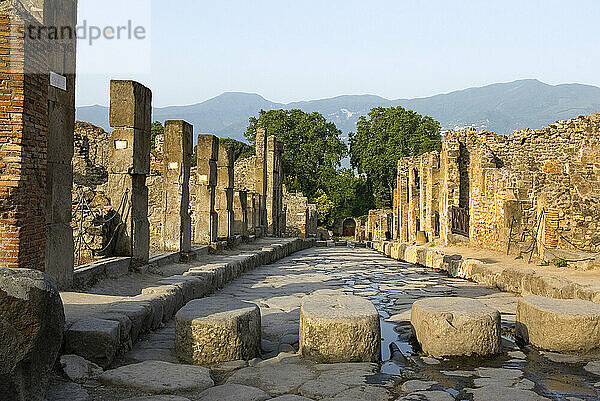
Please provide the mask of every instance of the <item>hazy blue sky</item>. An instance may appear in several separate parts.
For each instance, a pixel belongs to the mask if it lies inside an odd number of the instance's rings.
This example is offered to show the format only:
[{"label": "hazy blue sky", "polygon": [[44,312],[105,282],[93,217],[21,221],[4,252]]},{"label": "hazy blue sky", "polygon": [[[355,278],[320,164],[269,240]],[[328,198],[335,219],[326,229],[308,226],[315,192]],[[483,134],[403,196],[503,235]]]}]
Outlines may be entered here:
[{"label": "hazy blue sky", "polygon": [[[536,78],[550,84],[578,82],[600,86],[600,0],[507,0],[497,1],[475,0],[298,0],[294,1],[276,0],[117,0],[110,8],[104,0],[80,0],[80,22],[85,18],[98,24],[117,25],[129,18],[147,26],[150,37],[141,45],[139,54],[126,47],[139,44],[130,42],[122,46],[113,43],[85,48],[80,43],[77,97],[77,105],[107,104],[109,78],[124,78],[138,80],[153,89],[155,106],[190,104],[203,101],[226,91],[256,92],[270,100],[284,102],[330,97],[345,94],[374,94],[390,98],[422,97],[469,87],[526,78]],[[106,70],[106,75],[90,73]],[[127,71],[118,75],[113,71]]]}]

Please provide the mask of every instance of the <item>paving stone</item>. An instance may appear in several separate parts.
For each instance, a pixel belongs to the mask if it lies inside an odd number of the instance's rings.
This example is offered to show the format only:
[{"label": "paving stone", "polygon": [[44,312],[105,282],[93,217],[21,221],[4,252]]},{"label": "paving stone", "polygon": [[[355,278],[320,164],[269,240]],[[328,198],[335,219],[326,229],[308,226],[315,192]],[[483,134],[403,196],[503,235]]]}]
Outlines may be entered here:
[{"label": "paving stone", "polygon": [[406,392],[423,391],[429,390],[432,387],[438,383],[434,381],[412,380],[410,380],[402,384],[402,391]]},{"label": "paving stone", "polygon": [[273,395],[281,395],[291,392],[299,387],[304,383],[315,378],[317,374],[307,367],[299,363],[290,362],[282,364],[280,360],[272,363],[265,361],[255,367],[244,368],[234,372],[226,382],[230,385],[234,383],[248,385],[257,387]]},{"label": "paving stone", "polygon": [[331,397],[336,395],[349,388],[348,386],[335,380],[333,381],[329,378],[320,378],[308,381],[301,386],[298,390],[300,394],[306,397],[322,399],[320,398]]},{"label": "paving stone", "polygon": [[390,395],[388,391],[381,387],[368,385],[359,387],[351,388],[342,392],[338,394],[333,398],[324,399],[324,400],[349,401],[362,401],[366,400],[375,401],[389,401]]},{"label": "paving stone", "polygon": [[96,380],[104,370],[102,368],[78,355],[64,355],[60,357],[60,364],[63,371],[71,381],[78,383],[83,383],[89,380]]},{"label": "paving stone", "polygon": [[[454,397],[448,393],[443,391],[419,391],[408,394],[410,395],[399,398],[398,401],[454,401]],[[514,401],[518,400],[516,397]]]},{"label": "paving stone", "polygon": [[600,376],[600,361],[592,361],[585,365],[584,368],[587,371],[598,376]]},{"label": "paving stone", "polygon": [[187,398],[173,395],[160,395],[158,396],[153,396],[141,397],[129,398],[121,401],[191,401]]},{"label": "paving stone", "polygon": [[46,395],[46,401],[87,401],[90,400],[89,393],[78,384],[77,383],[63,382],[57,382],[59,383],[54,383],[50,386]]},{"label": "paving stone", "polygon": [[210,376],[210,372],[207,368],[196,366],[174,364],[160,361],[147,361],[137,364],[129,365],[105,372],[101,375],[99,380],[104,384],[118,387],[131,388],[153,394],[171,394],[186,391],[202,391],[214,385],[214,383]]},{"label": "paving stone", "polygon": [[290,395],[284,395],[269,399],[271,400],[269,401],[312,401],[311,399],[304,397],[296,395]]},{"label": "paving stone", "polygon": [[263,401],[271,398],[269,394],[255,387],[236,384],[226,384],[207,389],[199,395],[198,401]]}]

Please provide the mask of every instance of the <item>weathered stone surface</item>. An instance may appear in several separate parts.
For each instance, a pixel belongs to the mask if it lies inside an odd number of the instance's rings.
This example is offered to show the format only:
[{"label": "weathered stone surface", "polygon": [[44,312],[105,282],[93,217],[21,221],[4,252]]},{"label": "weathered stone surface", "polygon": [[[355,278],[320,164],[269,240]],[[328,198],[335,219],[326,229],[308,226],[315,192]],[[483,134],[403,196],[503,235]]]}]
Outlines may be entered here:
[{"label": "weathered stone surface", "polygon": [[484,304],[476,300],[465,298],[430,298],[416,301],[412,306],[411,321],[418,341],[424,352],[432,356],[437,357],[456,355],[488,355],[498,353],[500,349],[500,313],[496,310],[488,307]]},{"label": "weathered stone surface", "polygon": [[199,401],[263,401],[271,398],[269,394],[257,388],[238,384],[227,384],[210,388],[202,392],[199,396]]},{"label": "weathered stone surface", "polygon": [[300,331],[299,346],[301,354],[307,358],[323,362],[378,362],[381,357],[380,324],[378,312],[372,303],[364,298],[344,295],[312,295],[303,299],[300,310]]},{"label": "weathered stone surface", "polygon": [[91,379],[97,379],[102,374],[103,370],[102,368],[78,355],[63,355],[60,359],[60,364],[63,371],[73,382],[82,383]]},{"label": "weathered stone surface", "polygon": [[271,399],[270,401],[312,401],[308,398],[296,395],[281,395],[283,396],[276,397]]},{"label": "weathered stone surface", "polygon": [[410,380],[402,384],[402,391],[407,392],[424,391],[428,390],[436,384],[438,383],[434,381],[412,380]]},{"label": "weathered stone surface", "polygon": [[209,369],[197,366],[182,365],[159,361],[146,361],[141,363],[125,366],[104,372],[99,379],[103,384],[119,387],[132,388],[148,393],[155,394],[172,394],[184,391],[202,391],[214,385]]},{"label": "weathered stone surface", "polygon": [[158,396],[153,396],[141,397],[129,398],[121,401],[191,401],[187,398],[173,395],[160,395]]},{"label": "weathered stone surface", "polygon": [[227,300],[214,298],[208,298],[191,301],[177,313],[175,321],[176,338],[175,343],[175,353],[182,362],[200,365],[209,365],[214,363],[244,359],[249,361],[260,353],[261,322],[260,311],[256,305],[232,299]]},{"label": "weathered stone surface", "polygon": [[38,271],[19,269],[0,269],[0,399],[42,400],[47,389],[50,375],[61,346],[65,319],[62,302],[56,286],[50,277]]},{"label": "weathered stone surface", "polygon": [[45,401],[89,401],[89,393],[78,384],[74,383],[66,382],[60,382],[52,385],[48,390],[46,396]]},{"label": "weathered stone surface", "polygon": [[119,322],[88,317],[77,321],[65,332],[66,341],[65,348],[67,352],[81,356],[88,360],[93,362],[102,367],[107,367],[113,360],[119,344],[120,336],[120,327]]},{"label": "weathered stone surface", "polygon": [[600,305],[592,302],[580,300],[566,300],[554,299],[537,296],[528,296],[518,300],[515,336],[522,341],[543,349],[559,352],[579,352],[588,351],[600,347]]},{"label": "weathered stone surface", "polygon": [[292,392],[304,383],[314,378],[316,374],[306,366],[299,364],[294,360],[290,362],[283,361],[274,363],[269,361],[261,362],[255,367],[250,367],[238,370],[227,380],[227,383],[237,383],[257,387],[273,395],[280,395]]},{"label": "weathered stone surface", "polygon": [[417,391],[398,399],[398,401],[454,401],[454,397],[448,393],[443,391]]}]

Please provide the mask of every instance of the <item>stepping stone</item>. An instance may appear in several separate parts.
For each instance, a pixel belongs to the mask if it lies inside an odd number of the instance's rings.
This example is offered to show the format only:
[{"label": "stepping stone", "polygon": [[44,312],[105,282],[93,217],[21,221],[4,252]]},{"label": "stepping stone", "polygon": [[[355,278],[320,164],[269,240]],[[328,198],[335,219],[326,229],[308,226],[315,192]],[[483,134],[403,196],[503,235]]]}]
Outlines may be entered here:
[{"label": "stepping stone", "polygon": [[344,295],[311,295],[303,299],[300,311],[300,331],[299,346],[301,354],[306,358],[326,363],[347,362],[379,362],[381,358],[381,340],[379,315],[374,305],[368,300],[360,297]]},{"label": "stepping stone", "polygon": [[191,301],[176,314],[175,325],[175,353],[179,360],[185,363],[199,365],[209,365],[221,362],[240,360],[249,360],[259,355],[261,342],[261,320],[260,311],[257,305],[232,299],[212,297]]},{"label": "stepping stone", "polygon": [[519,341],[545,350],[559,352],[586,352],[600,347],[600,305],[589,301],[579,300],[567,300],[547,298],[538,296],[528,296],[518,300],[515,334]]},{"label": "stepping stone", "polygon": [[99,381],[104,384],[119,387],[135,389],[146,393],[155,394],[172,394],[187,391],[196,391],[200,392],[214,385],[209,369],[203,367],[186,365],[182,365],[159,361],[146,361],[141,363],[124,366],[113,370],[106,371],[100,376]]},{"label": "stepping stone", "polygon": [[500,327],[500,313],[477,300],[465,298],[452,298],[444,297],[418,300],[413,305],[411,313],[411,323],[413,327],[418,341],[423,351],[427,354],[437,358],[447,356],[468,356],[476,354],[482,356],[490,355],[498,353],[501,346]]}]

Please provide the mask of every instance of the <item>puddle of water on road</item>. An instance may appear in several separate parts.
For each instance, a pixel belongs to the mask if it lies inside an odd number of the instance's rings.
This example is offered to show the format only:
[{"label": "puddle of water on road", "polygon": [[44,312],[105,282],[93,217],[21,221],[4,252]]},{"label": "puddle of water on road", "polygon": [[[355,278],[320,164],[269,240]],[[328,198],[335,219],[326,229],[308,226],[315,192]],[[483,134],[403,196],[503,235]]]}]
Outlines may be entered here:
[{"label": "puddle of water on road", "polygon": [[[600,399],[595,384],[600,388],[600,378],[584,370],[584,362],[572,364],[552,362],[531,348],[520,349],[525,353],[526,359],[511,358],[507,352],[517,350],[512,337],[514,322],[502,321],[504,352],[494,357],[485,357],[446,358],[442,360],[425,359],[420,356],[406,334],[410,327],[410,322],[387,322],[390,315],[398,313],[398,306],[405,306],[409,309],[415,299],[439,296],[460,296],[464,286],[468,281],[448,277],[437,272],[399,262],[393,266],[376,264],[365,266],[374,272],[368,274],[357,271],[353,268],[343,269],[315,268],[344,282],[344,293],[365,296],[373,302],[380,314],[382,341],[382,354],[381,375],[397,377],[399,381],[410,377],[432,379],[443,385],[443,389],[459,399],[472,399],[472,395],[465,392],[466,388],[475,388],[473,380],[478,377],[476,370],[483,367],[491,368],[517,369],[523,372],[523,377],[535,383],[534,392],[554,400],[566,400],[569,396],[588,401]],[[394,356],[389,348],[392,343],[397,347]],[[473,283],[473,287],[483,291],[485,287],[478,287]],[[490,294],[499,292],[489,289]],[[600,359],[600,354],[595,359]]]}]

